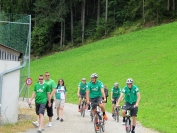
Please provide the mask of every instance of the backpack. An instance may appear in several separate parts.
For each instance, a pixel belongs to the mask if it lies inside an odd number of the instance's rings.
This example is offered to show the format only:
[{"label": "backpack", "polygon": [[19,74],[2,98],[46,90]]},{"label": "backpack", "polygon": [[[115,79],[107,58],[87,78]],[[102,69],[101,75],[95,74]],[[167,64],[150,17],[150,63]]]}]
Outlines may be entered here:
[{"label": "backpack", "polygon": [[104,88],[105,96],[108,97],[109,96],[108,93],[108,89]]}]

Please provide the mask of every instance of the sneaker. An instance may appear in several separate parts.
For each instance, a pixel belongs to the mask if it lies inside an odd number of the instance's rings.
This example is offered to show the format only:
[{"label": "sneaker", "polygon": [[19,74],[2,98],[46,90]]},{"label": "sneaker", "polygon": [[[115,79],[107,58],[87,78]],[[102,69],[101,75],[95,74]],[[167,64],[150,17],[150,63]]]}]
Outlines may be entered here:
[{"label": "sneaker", "polygon": [[114,117],[114,114],[112,114],[112,117]]},{"label": "sneaker", "polygon": [[52,125],[52,123],[50,121],[48,124],[48,127],[51,127]]},{"label": "sneaker", "polygon": [[81,112],[80,108],[79,110],[78,108],[78,112]]},{"label": "sneaker", "polygon": [[38,127],[39,125],[40,124],[36,121],[37,122],[32,122],[34,126]]},{"label": "sneaker", "polygon": [[125,120],[123,118],[122,125],[125,125]]},{"label": "sneaker", "polygon": [[97,126],[95,126],[95,130],[98,131],[99,129],[99,127]]},{"label": "sneaker", "polygon": [[106,114],[105,113],[103,116],[104,120],[106,120],[107,122],[108,118]]},{"label": "sneaker", "polygon": [[38,133],[42,133],[42,129],[38,129],[37,131]]},{"label": "sneaker", "polygon": [[61,122],[65,121],[61,118],[60,121]]},{"label": "sneaker", "polygon": [[131,133],[135,133],[134,129],[133,131],[132,129]]},{"label": "sneaker", "polygon": [[91,112],[90,108],[89,110],[88,108],[88,112]]},{"label": "sneaker", "polygon": [[59,118],[58,116],[56,120],[59,120]]}]

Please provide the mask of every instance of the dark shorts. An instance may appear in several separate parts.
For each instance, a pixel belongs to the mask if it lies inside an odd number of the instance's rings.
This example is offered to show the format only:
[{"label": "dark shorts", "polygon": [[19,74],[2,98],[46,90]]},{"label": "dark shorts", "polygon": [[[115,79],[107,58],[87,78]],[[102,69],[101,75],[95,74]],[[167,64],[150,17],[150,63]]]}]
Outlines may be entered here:
[{"label": "dark shorts", "polygon": [[[103,103],[107,103],[107,98],[106,96],[106,101]],[[102,100],[104,100],[104,97],[102,97]]]},{"label": "dark shorts", "polygon": [[113,99],[112,104],[114,104],[114,106],[119,98],[118,96],[117,98],[113,98],[114,100]]},{"label": "dark shorts", "polygon": [[[122,110],[128,110],[129,108],[134,106],[135,104],[135,102],[131,104],[127,102],[124,102],[126,103],[122,106]],[[136,118],[138,111],[138,107],[134,107],[136,108],[132,108],[130,111],[130,115],[132,116],[135,116]]]},{"label": "dark shorts", "polygon": [[37,115],[42,114],[44,115],[45,111],[45,108],[46,104],[41,104],[35,103],[36,111],[36,113]]},{"label": "dark shorts", "polygon": [[102,97],[98,97],[94,98],[90,98],[90,102],[91,102],[92,109],[95,109],[96,108],[98,104],[102,103]]},{"label": "dark shorts", "polygon": [[84,99],[82,98],[86,98],[86,93],[80,93],[80,94],[79,98]]},{"label": "dark shorts", "polygon": [[54,116],[53,115],[53,103],[54,99],[51,99],[51,107],[48,106],[48,100],[46,104],[47,111],[47,115],[50,117]]}]

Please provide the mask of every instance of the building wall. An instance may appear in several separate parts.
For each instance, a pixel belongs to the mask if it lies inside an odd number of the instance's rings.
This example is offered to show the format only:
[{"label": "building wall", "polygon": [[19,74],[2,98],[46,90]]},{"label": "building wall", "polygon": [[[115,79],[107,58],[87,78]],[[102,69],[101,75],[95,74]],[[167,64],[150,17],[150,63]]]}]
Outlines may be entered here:
[{"label": "building wall", "polygon": [[[19,89],[20,71],[21,70],[17,70],[17,71],[7,74],[3,76],[2,90],[2,94],[1,111],[1,116],[2,124],[12,123],[16,123],[18,119],[18,105]],[[7,70],[20,66],[20,62],[14,61],[8,61],[0,60],[0,73],[1,73]]]},{"label": "building wall", "polygon": [[6,47],[0,44],[0,60],[5,60],[14,61],[18,61],[19,59],[20,53],[12,49]]}]

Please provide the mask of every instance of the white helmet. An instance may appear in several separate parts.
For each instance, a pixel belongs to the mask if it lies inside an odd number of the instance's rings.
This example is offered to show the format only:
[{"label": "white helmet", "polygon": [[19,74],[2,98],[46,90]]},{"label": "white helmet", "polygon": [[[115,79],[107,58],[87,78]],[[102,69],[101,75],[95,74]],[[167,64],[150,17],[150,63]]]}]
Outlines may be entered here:
[{"label": "white helmet", "polygon": [[114,86],[118,86],[120,84],[116,82],[115,84],[114,82]]},{"label": "white helmet", "polygon": [[98,74],[94,73],[93,74],[92,73],[90,77],[93,78],[98,78]]},{"label": "white helmet", "polygon": [[86,78],[82,78],[82,81],[86,81]]},{"label": "white helmet", "polygon": [[133,79],[132,78],[128,78],[126,81],[126,84],[132,84],[133,83]]}]

